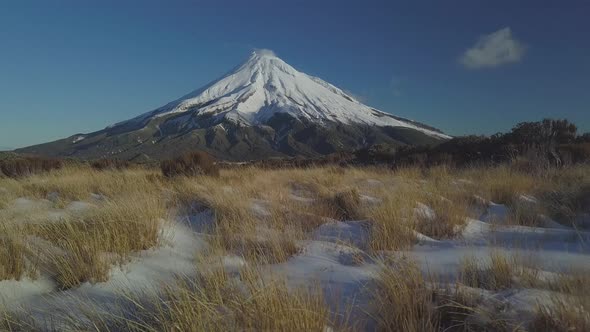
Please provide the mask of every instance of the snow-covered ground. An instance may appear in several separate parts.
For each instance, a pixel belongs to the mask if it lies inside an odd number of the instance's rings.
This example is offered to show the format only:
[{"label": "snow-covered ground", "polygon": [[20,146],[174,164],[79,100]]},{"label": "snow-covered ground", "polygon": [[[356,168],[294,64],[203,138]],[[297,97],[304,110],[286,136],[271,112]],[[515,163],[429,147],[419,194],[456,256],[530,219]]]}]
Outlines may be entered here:
[{"label": "snow-covered ground", "polygon": [[[492,253],[513,257],[526,257],[527,262],[532,262],[540,277],[549,280],[563,273],[574,271],[590,272],[590,232],[565,226],[548,219],[545,227],[514,226],[506,224],[508,210],[507,206],[484,201],[478,218],[467,220],[465,227],[457,238],[446,240],[436,240],[418,233],[419,241],[411,250],[370,254],[368,248],[372,225],[368,220],[327,220],[314,231],[309,239],[299,241],[300,252],[284,262],[264,266],[270,276],[282,276],[293,286],[319,284],[332,310],[343,315],[352,307],[351,319],[362,321],[370,328],[372,319],[366,314],[371,304],[370,288],[381,265],[380,258],[388,256],[405,256],[416,261],[425,275],[435,276],[441,280],[458,280],[461,263],[469,256],[483,266],[488,263]],[[164,284],[179,276],[194,277],[201,267],[194,256],[207,249],[210,235],[214,226],[214,212],[205,208],[188,213],[175,213],[176,217],[164,226],[162,246],[137,253],[129,263],[112,268],[108,282],[86,283],[74,289],[60,291],[54,281],[42,272],[38,279],[6,280],[0,282],[0,306],[11,312],[22,310],[42,325],[50,320],[53,326],[60,326],[55,317],[82,317],[85,311],[107,312],[135,293],[139,296],[148,292],[156,292]],[[549,290],[518,286],[510,289],[494,290],[474,289],[478,294],[489,301],[480,304],[501,303],[504,315],[525,321],[533,315],[536,305],[550,302],[554,294]],[[100,196],[95,196],[86,202],[71,202],[63,209],[55,208],[49,195],[48,199],[38,200],[18,198],[0,212],[0,216],[10,216],[25,222],[37,222],[42,219],[33,216],[46,215],[45,223],[65,215],[72,215],[100,207]],[[249,263],[239,257],[228,254],[220,260],[228,270],[236,270]],[[264,200],[258,199],[251,202],[252,212],[261,219],[272,214]],[[434,211],[424,204],[416,202],[416,212],[424,217],[434,218]],[[289,198],[294,202],[313,203],[314,199],[293,190]],[[361,201],[368,206],[379,204],[379,198],[364,194]],[[523,197],[532,204],[539,204],[531,197]],[[377,186],[382,185],[376,179],[370,184]]]}]

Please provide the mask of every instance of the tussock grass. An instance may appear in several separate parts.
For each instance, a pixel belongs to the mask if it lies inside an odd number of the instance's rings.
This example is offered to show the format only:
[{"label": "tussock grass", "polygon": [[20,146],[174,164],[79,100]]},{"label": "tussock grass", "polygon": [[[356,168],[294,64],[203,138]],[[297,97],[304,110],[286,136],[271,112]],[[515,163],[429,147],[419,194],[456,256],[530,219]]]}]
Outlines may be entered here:
[{"label": "tussock grass", "polygon": [[150,293],[140,298],[129,294],[125,314],[106,318],[89,315],[90,324],[99,330],[172,331],[322,331],[334,325],[330,317],[330,312],[319,290],[315,288],[289,288],[283,279],[269,276],[256,269],[245,268],[236,276],[231,276],[222,270],[205,272],[193,279],[178,279],[172,284],[165,286],[161,294]]},{"label": "tussock grass", "polygon": [[549,283],[549,289],[567,294],[576,295],[586,296],[590,297],[590,276],[589,271],[569,271],[571,272],[559,274],[557,278]]},{"label": "tussock grass", "polygon": [[381,267],[373,294],[373,305],[372,316],[376,322],[376,330],[383,331],[523,331],[522,327],[516,322],[503,316],[501,311],[482,305],[483,299],[479,292],[468,291],[460,284],[438,284],[434,275],[427,280],[413,261],[404,261]]},{"label": "tussock grass", "polygon": [[51,193],[57,193],[62,201],[82,200],[80,201],[88,200],[91,194],[99,194],[111,199],[115,199],[120,196],[125,196],[129,193],[139,192],[152,193],[157,195],[156,191],[160,190],[161,184],[154,175],[153,171],[141,169],[113,170],[98,171],[86,166],[71,166],[43,175],[36,175],[23,179],[21,183],[22,189],[21,194],[28,197],[41,198],[45,198]]},{"label": "tussock grass", "polygon": [[25,312],[22,310],[16,313],[7,311],[6,309],[0,307],[0,331],[28,331],[39,331],[42,329],[36,325],[30,317],[30,313]]},{"label": "tussock grass", "polygon": [[500,253],[492,252],[489,258],[489,264],[485,265],[480,264],[475,257],[465,257],[462,261],[459,274],[459,278],[462,283],[471,287],[495,290],[506,289],[513,286],[513,278],[515,273],[515,269],[509,259]]},{"label": "tussock grass", "polygon": [[533,175],[517,171],[505,166],[500,166],[489,168],[475,168],[465,172],[479,185],[484,196],[485,197],[496,203],[509,204],[519,195],[533,193],[535,188],[538,187],[539,179]]},{"label": "tussock grass", "polygon": [[539,270],[535,267],[535,263],[527,259],[516,254],[508,256],[492,250],[486,262],[480,262],[473,256],[463,257],[459,271],[459,282],[471,287],[480,288],[491,290],[501,290],[516,287],[531,287],[535,288],[547,286],[545,282],[541,281],[539,277]]},{"label": "tussock grass", "polygon": [[549,303],[538,303],[535,316],[531,324],[531,330],[546,331],[586,331],[590,330],[590,277],[587,271],[571,271],[568,273],[562,273],[556,279],[549,282],[548,288],[556,292],[556,295],[552,297]]},{"label": "tussock grass", "polygon": [[4,178],[0,177],[0,209],[4,209],[15,199],[19,197],[23,196],[23,192],[21,182],[15,179],[8,178]]},{"label": "tussock grass", "polygon": [[247,291],[246,301],[239,301],[239,307],[238,325],[243,326],[247,329],[262,330],[293,331],[297,330],[316,331],[324,331],[326,327],[331,325],[329,314],[320,289],[311,287],[309,289],[303,288],[289,290],[285,282],[280,279],[274,279],[266,280],[260,277],[260,272],[251,269],[247,269],[241,272],[241,278],[246,285]]},{"label": "tussock grass", "polygon": [[[52,193],[57,192],[62,204],[71,200],[88,200],[92,193],[105,195],[104,201],[96,200],[97,209],[51,222],[34,222],[15,229],[14,217],[6,231],[0,227],[0,279],[20,278],[34,271],[31,255],[52,275],[62,290],[77,287],[80,283],[106,281],[112,265],[125,263],[136,252],[158,246],[162,237],[162,220],[170,208],[179,208],[178,214],[191,214],[211,208],[215,220],[206,237],[212,253],[205,260],[234,255],[244,259],[250,268],[231,275],[220,268],[222,262],[211,262],[195,280],[180,279],[174,285],[166,285],[163,293],[145,300],[131,299],[123,310],[133,309],[132,315],[123,314],[119,317],[96,317],[96,326],[112,330],[169,331],[232,330],[323,330],[334,324],[318,289],[289,288],[283,279],[261,275],[265,264],[284,262],[300,252],[299,244],[330,218],[340,220],[367,219],[370,226],[369,250],[374,252],[406,250],[416,243],[418,233],[438,239],[448,239],[460,236],[476,195],[509,205],[515,219],[512,223],[535,225],[539,211],[518,203],[519,196],[525,194],[538,198],[541,206],[552,200],[561,210],[551,207],[542,212],[571,219],[586,207],[588,175],[587,167],[565,169],[560,172],[547,171],[542,180],[509,167],[481,168],[459,170],[442,167],[427,169],[405,168],[394,171],[376,168],[323,168],[263,170],[253,167],[220,170],[219,176],[164,178],[155,171],[146,169],[103,170],[99,172],[86,166],[68,166],[63,169],[16,180],[0,179],[0,209],[19,197],[45,198]],[[418,268],[410,263],[400,263],[382,269],[378,276],[373,315],[380,330],[432,331],[458,326],[466,330],[509,329],[510,324],[494,317],[489,326],[470,321],[479,313],[474,299],[458,291],[442,293],[423,277]],[[466,257],[461,268],[459,283],[496,291],[514,287],[544,287],[574,296],[588,282],[585,278],[562,279],[549,286],[538,283],[538,270],[526,268],[517,259],[493,252],[484,264]],[[586,327],[566,313],[553,314],[557,306],[539,308],[539,326],[551,327],[557,322],[565,326]],[[33,251],[21,241],[31,235],[43,239],[51,250]],[[433,216],[423,217],[415,211],[420,202],[433,209]],[[363,195],[375,197],[368,204]],[[549,312],[556,321],[548,321]]]},{"label": "tussock grass", "polygon": [[299,251],[296,242],[302,235],[301,227],[296,227],[293,219],[281,209],[269,209],[266,216],[256,216],[252,208],[252,201],[254,197],[248,192],[251,188],[247,185],[243,186],[231,186],[223,185],[214,179],[204,180],[196,182],[187,180],[176,184],[176,201],[186,205],[195,202],[212,210],[215,218],[215,226],[211,233],[215,238],[210,242],[215,246],[220,247],[253,262],[264,263],[271,263],[284,262]]},{"label": "tussock grass", "polygon": [[468,213],[468,200],[462,197],[452,200],[442,196],[432,195],[426,199],[426,205],[434,211],[436,217],[432,220],[423,216],[418,216],[415,227],[417,231],[430,237],[437,239],[453,238],[460,234],[465,224]]},{"label": "tussock grass", "polygon": [[537,227],[542,226],[543,220],[541,217],[545,212],[540,204],[526,203],[519,199],[514,199],[509,208],[509,214],[506,223],[516,225],[533,227]]},{"label": "tussock grass", "polygon": [[28,260],[31,256],[31,251],[24,241],[23,234],[8,227],[0,219],[0,281],[5,280],[19,280],[23,277],[35,278],[37,274],[37,265]]},{"label": "tussock grass", "polygon": [[376,251],[389,250],[396,250],[407,249],[416,242],[416,236],[413,229],[413,225],[408,215],[413,208],[406,196],[396,195],[387,196],[383,203],[374,209],[371,213],[370,217],[374,224],[372,232],[370,245],[372,250]]},{"label": "tussock grass", "polygon": [[[547,169],[541,174],[532,174],[506,166],[473,168],[459,171],[460,176],[470,179],[480,187],[478,194],[497,203],[507,204],[511,209],[512,215],[509,222],[521,225],[534,226],[539,223],[538,213],[546,214],[558,221],[567,225],[571,225],[577,215],[582,212],[589,212],[590,200],[590,173],[587,165],[576,165],[571,167],[556,169]],[[531,195],[539,200],[538,206],[523,206],[519,195]]]},{"label": "tussock grass", "polygon": [[68,219],[36,225],[29,226],[32,233],[52,243],[59,249],[46,253],[45,260],[60,287],[65,289],[74,287],[85,281],[97,282],[106,281],[111,264],[125,262],[131,253],[151,248],[158,245],[162,230],[162,220],[166,213],[162,200],[155,196],[137,193],[130,196],[106,203],[99,209],[92,210],[78,219]]},{"label": "tussock grass", "polygon": [[[433,170],[431,174],[419,181],[403,179],[397,179],[396,186],[381,193],[382,203],[371,209],[369,216],[375,225],[372,234],[372,249],[377,250],[387,250],[409,248],[416,240],[416,232],[437,239],[453,238],[458,236],[461,232],[469,215],[471,192],[455,187],[452,182],[453,178],[449,175],[448,170],[442,168]],[[433,215],[426,215],[420,211],[415,211],[420,203],[425,204],[428,208],[432,209]],[[410,169],[404,169],[404,172],[410,172]]]},{"label": "tussock grass", "polygon": [[440,323],[434,306],[435,294],[428,286],[418,267],[410,262],[402,262],[393,267],[382,266],[379,272],[376,288],[373,295],[374,299],[374,318],[377,324],[377,330],[384,331],[437,331]]},{"label": "tussock grass", "polygon": [[531,324],[531,331],[554,331],[558,332],[575,331],[590,331],[590,297],[586,296],[571,296],[566,298],[557,296],[552,299],[550,304],[540,304],[538,305],[536,314]]},{"label": "tussock grass", "polygon": [[542,194],[543,201],[547,207],[549,214],[558,221],[571,226],[574,222],[576,216],[581,212],[590,213],[590,176],[587,177],[581,178],[579,182],[573,183],[566,185],[563,184],[555,189],[546,192]]},{"label": "tussock grass", "polygon": [[307,207],[310,212],[319,216],[337,220],[356,220],[363,219],[365,214],[362,208],[360,195],[357,189],[354,188],[334,193],[320,194],[317,201]]}]

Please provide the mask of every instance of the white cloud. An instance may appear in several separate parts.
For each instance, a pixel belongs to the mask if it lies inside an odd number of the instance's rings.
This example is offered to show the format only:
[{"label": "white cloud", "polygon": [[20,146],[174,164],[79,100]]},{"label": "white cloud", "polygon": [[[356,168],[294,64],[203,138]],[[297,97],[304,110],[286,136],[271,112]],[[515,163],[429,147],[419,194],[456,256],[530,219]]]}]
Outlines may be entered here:
[{"label": "white cloud", "polygon": [[460,62],[466,67],[472,69],[488,68],[497,67],[506,64],[518,62],[522,59],[526,51],[526,46],[514,38],[510,28],[506,27],[490,34],[481,36],[474,46],[466,50],[464,54],[460,57]]},{"label": "white cloud", "polygon": [[362,95],[358,94],[346,89],[343,89],[343,92],[349,96],[353,98],[362,103],[366,103],[367,99],[364,95]]},{"label": "white cloud", "polygon": [[269,49],[257,48],[256,49],[255,47],[254,52],[260,55],[263,55],[276,56],[276,53],[273,51]]}]

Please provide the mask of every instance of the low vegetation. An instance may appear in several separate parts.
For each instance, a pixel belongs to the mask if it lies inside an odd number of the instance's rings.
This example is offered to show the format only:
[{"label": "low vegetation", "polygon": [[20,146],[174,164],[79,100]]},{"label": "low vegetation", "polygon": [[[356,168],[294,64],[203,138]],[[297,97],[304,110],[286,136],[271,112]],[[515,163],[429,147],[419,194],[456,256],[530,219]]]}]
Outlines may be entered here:
[{"label": "low vegetation", "polygon": [[[457,280],[440,282],[442,277],[428,275],[406,255],[419,240],[431,243],[460,240],[471,218],[478,219],[492,203],[505,204],[505,223],[543,228],[547,218],[578,229],[577,217],[588,212],[590,173],[587,165],[579,164],[532,173],[510,164],[459,168],[442,165],[428,168],[367,166],[363,167],[311,166],[277,169],[248,166],[219,168],[208,155],[197,154],[162,163],[160,170],[141,167],[117,167],[117,162],[101,161],[101,165],[73,164],[26,176],[0,178],[0,282],[48,276],[58,292],[74,292],[86,283],[108,283],[113,267],[120,267],[172,242],[165,236],[175,217],[187,224],[186,232],[197,231],[207,248],[194,253],[198,275],[181,276],[142,296],[125,294],[115,315],[103,315],[90,309],[84,322],[73,316],[66,321],[71,330],[134,330],[147,331],[296,330],[363,329],[365,322],[379,330],[430,331],[517,330],[523,328],[502,316],[502,310],[484,304],[483,293],[498,293],[515,288],[538,289],[559,294],[552,303],[540,303],[530,322],[533,330],[587,330],[588,293],[582,290],[589,281],[581,277],[546,280],[532,264],[525,264],[522,259],[495,250],[484,258],[466,257],[459,268]],[[289,263],[307,253],[310,238],[326,243],[332,240],[343,258],[354,257],[346,262],[351,271],[370,265],[376,267],[376,276],[365,286],[370,306],[362,310],[369,318],[351,323],[327,302],[325,284],[294,285],[287,276],[275,275],[270,267]],[[18,330],[23,321],[8,312],[0,317],[0,328]],[[332,235],[352,230],[363,234],[362,243],[347,242],[345,237],[333,239],[322,232]],[[203,215],[212,220],[210,224],[199,224]],[[226,270],[227,260],[238,267]],[[313,254],[305,259],[326,260]],[[469,289],[487,290],[474,295]],[[75,210],[84,201],[83,210]]]},{"label": "low vegetation", "polygon": [[5,280],[19,280],[24,277],[30,277],[34,278],[36,275],[36,267],[32,263],[28,261],[29,249],[19,235],[19,234],[2,223],[0,223],[0,281]]},{"label": "low vegetation", "polygon": [[434,146],[402,147],[394,150],[388,147],[378,146],[356,152],[357,162],[366,163],[386,163],[398,166],[406,166],[429,167],[439,165],[466,167],[473,165],[486,165],[502,163],[510,163],[519,170],[541,173],[553,167],[587,162],[590,158],[590,148],[589,133],[578,135],[577,128],[574,124],[566,120],[546,119],[536,122],[528,122],[518,123],[509,133],[499,133],[488,137],[484,136],[470,136],[458,137]]},{"label": "low vegetation", "polygon": [[538,304],[536,314],[532,323],[531,330],[559,331],[583,331],[590,330],[590,279],[588,271],[570,271],[570,273],[563,273],[549,283],[549,287],[559,295],[554,296],[549,304]]},{"label": "low vegetation", "polygon": [[66,289],[74,287],[86,281],[95,282],[106,281],[111,265],[126,262],[130,254],[158,246],[162,229],[161,223],[166,213],[163,202],[157,197],[138,193],[118,200],[105,202],[101,207],[88,212],[79,218],[61,220],[59,221],[30,226],[32,233],[56,246],[56,250],[50,251],[44,254],[43,260],[52,273],[60,288]]},{"label": "low vegetation", "polygon": [[[135,330],[152,332],[161,331],[234,331],[238,330],[253,331],[323,331],[339,323],[331,319],[329,311],[320,292],[313,288],[289,288],[283,279],[264,276],[261,271],[247,268],[240,271],[237,276],[232,276],[221,270],[202,273],[195,278],[178,278],[170,284],[159,294],[147,292],[140,297],[129,297],[125,307],[118,308],[126,314],[100,317],[89,311],[86,318],[92,327],[98,330]],[[88,325],[81,324],[79,319],[72,318],[67,326],[73,330],[85,329]]]},{"label": "low vegetation", "polygon": [[174,159],[161,162],[161,170],[164,176],[168,177],[183,176],[198,176],[200,175],[219,176],[219,170],[212,156],[204,152],[194,152],[186,154]]},{"label": "low vegetation", "polygon": [[381,331],[437,331],[440,325],[440,321],[435,308],[435,294],[428,286],[420,270],[410,262],[400,262],[392,267],[383,266],[380,270],[374,297],[374,303],[376,315],[377,329]]},{"label": "low vegetation", "polygon": [[101,159],[91,162],[90,164],[93,169],[100,170],[114,170],[112,169],[119,170],[126,169],[131,167],[132,163],[126,160],[114,159]]},{"label": "low vegetation", "polygon": [[23,177],[46,172],[53,170],[60,169],[64,166],[64,161],[57,159],[53,159],[34,157],[18,157],[2,160],[0,160],[0,177],[4,176],[14,178]]}]

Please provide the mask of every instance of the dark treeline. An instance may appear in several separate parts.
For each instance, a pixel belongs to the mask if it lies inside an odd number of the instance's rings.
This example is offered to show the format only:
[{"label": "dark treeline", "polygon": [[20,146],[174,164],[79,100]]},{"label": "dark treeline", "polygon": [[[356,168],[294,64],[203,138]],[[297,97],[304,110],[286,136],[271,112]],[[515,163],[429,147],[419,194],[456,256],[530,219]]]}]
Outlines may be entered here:
[{"label": "dark treeline", "polygon": [[[332,165],[348,166],[353,165],[380,165],[394,168],[408,166],[427,167],[439,165],[445,165],[453,167],[464,167],[474,165],[495,165],[503,163],[511,163],[525,170],[539,170],[555,167],[567,166],[572,164],[590,162],[590,133],[578,134],[576,125],[566,120],[545,119],[541,121],[518,123],[509,133],[500,133],[490,136],[466,136],[453,138],[436,145],[424,146],[405,146],[399,147],[378,145],[352,152],[337,152],[321,158],[304,158],[300,157],[262,160],[238,163],[218,161],[207,153],[199,151],[182,155],[174,159],[162,161],[159,165],[163,175],[167,177],[205,175],[218,175],[220,168],[252,166],[267,168],[279,168],[296,167],[301,168]],[[65,163],[88,164],[95,170],[120,170],[140,165],[130,161],[114,159],[103,159],[87,162],[76,160],[65,160],[28,156],[17,156],[9,159],[0,159],[0,176],[21,177],[62,168]],[[157,167],[158,163],[141,164],[142,167]]]},{"label": "dark treeline", "polygon": [[363,164],[389,164],[399,166],[432,166],[442,164],[461,167],[476,164],[495,164],[509,162],[531,163],[538,167],[562,166],[577,163],[590,161],[590,133],[578,135],[576,126],[566,120],[545,119],[538,122],[528,122],[518,123],[509,133],[500,133],[490,136],[469,136],[457,137],[434,146],[401,147],[395,148],[384,146],[377,146],[357,151],[355,155],[355,162]]},{"label": "dark treeline", "polygon": [[24,157],[20,158],[15,158],[0,160],[0,177],[3,176],[15,178],[27,176],[62,168],[64,165],[64,161],[59,159],[34,157]]}]

